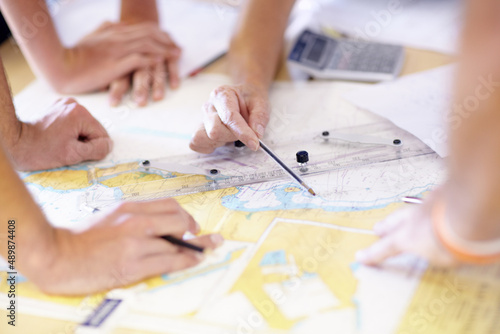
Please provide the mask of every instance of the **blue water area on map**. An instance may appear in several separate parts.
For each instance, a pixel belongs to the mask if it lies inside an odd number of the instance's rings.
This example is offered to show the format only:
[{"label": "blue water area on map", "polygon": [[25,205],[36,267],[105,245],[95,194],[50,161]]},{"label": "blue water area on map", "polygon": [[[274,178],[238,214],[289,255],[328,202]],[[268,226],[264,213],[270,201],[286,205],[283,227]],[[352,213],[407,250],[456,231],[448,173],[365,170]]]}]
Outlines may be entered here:
[{"label": "blue water area on map", "polygon": [[[383,208],[392,203],[400,201],[400,198],[410,192],[416,196],[430,190],[436,186],[433,183],[406,190],[402,193],[383,198],[378,198],[375,202],[374,200],[364,201],[355,201],[349,200],[346,206],[346,201],[330,200],[319,197],[313,198],[309,201],[297,202],[293,201],[293,196],[310,196],[304,190],[302,194],[295,192],[286,191],[287,188],[296,187],[295,183],[287,183],[278,186],[274,185],[269,188],[260,187],[257,189],[249,186],[243,187],[237,187],[238,193],[222,197],[222,205],[228,209],[247,212],[257,212],[275,210],[312,209],[320,209],[331,212],[362,211]],[[246,206],[251,202],[248,200],[242,200],[239,198],[242,191],[252,191],[256,194],[273,192],[275,198],[262,207]]]},{"label": "blue water area on map", "polygon": [[286,252],[283,250],[277,250],[279,251],[274,251],[268,252],[264,255],[259,265],[262,266],[282,265],[286,265],[287,263],[286,256]]}]

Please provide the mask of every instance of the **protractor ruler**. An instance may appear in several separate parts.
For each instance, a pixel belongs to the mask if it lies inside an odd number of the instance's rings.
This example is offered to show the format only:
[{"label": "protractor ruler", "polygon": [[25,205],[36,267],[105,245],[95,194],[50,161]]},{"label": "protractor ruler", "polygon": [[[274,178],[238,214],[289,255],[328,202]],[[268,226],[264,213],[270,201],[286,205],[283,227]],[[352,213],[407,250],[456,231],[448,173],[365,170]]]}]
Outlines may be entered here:
[{"label": "protractor ruler", "polygon": [[[285,172],[261,150],[255,152],[237,143],[218,148],[213,154],[193,154],[129,163],[105,168],[93,167],[88,174],[93,186],[83,195],[83,205],[90,209],[100,209],[123,200],[132,200],[136,201],[172,197],[272,181],[289,179],[289,175]],[[297,174],[304,178],[315,175],[415,157],[435,154],[433,150],[411,134],[388,123],[377,123],[345,128],[322,130],[277,141],[267,141],[267,145]]]}]

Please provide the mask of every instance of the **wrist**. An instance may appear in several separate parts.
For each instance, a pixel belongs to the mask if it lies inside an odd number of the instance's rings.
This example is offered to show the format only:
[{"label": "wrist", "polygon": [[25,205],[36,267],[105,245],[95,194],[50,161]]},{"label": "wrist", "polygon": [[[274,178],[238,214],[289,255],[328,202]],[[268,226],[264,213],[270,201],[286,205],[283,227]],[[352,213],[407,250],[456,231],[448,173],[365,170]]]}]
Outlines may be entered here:
[{"label": "wrist", "polygon": [[[449,210],[449,206],[443,197],[439,197],[433,204],[432,213],[432,221],[436,235],[440,241],[451,254],[458,259],[467,263],[482,264],[495,262],[500,260],[500,236],[491,236],[486,239],[473,239],[466,235],[457,233],[456,227],[461,220],[450,219],[450,213],[454,210]],[[469,226],[469,229],[474,229],[475,226]]]},{"label": "wrist", "polygon": [[[19,269],[27,278],[44,291],[47,291],[50,284],[54,277],[54,268],[57,264],[58,260],[56,233],[58,229],[51,226],[44,216],[38,218],[43,219],[43,223],[36,227],[38,231],[27,231],[23,233],[25,238],[21,239],[19,243],[22,247],[20,247],[19,262]],[[18,236],[21,237],[21,232]]]},{"label": "wrist", "polygon": [[3,143],[5,148],[12,158],[13,153],[19,145],[24,132],[27,125],[16,118],[2,131],[2,137],[1,139]]}]

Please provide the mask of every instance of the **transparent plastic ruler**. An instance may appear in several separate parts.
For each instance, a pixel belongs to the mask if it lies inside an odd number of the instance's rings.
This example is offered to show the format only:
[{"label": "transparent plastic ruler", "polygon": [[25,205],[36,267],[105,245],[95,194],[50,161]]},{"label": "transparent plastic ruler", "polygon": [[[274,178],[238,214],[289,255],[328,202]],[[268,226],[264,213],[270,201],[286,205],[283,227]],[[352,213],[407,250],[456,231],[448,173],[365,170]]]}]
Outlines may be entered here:
[{"label": "transparent plastic ruler", "polygon": [[[107,168],[96,167],[89,171],[89,177],[93,185],[83,196],[83,204],[90,209],[101,208],[123,200],[143,200],[178,196],[221,189],[289,178],[287,174],[261,150],[254,152],[247,148],[229,144],[208,155],[194,154],[168,157],[161,159],[129,163]],[[267,145],[297,174],[305,178],[309,176],[350,168],[426,155],[435,154],[430,148],[412,135],[387,123],[379,123],[353,127],[318,131],[313,133],[287,138],[280,141],[267,141]],[[306,163],[298,163],[296,154],[300,151],[306,151],[310,160]]]}]

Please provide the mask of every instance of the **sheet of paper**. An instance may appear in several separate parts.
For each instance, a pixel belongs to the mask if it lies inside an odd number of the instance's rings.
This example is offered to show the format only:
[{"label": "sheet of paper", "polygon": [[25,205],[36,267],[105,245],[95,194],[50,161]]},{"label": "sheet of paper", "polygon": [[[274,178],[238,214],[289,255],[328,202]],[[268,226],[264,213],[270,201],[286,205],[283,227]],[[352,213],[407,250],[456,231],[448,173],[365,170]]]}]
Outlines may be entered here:
[{"label": "sheet of paper", "polygon": [[[182,0],[157,0],[162,29],[168,32],[183,50],[183,54],[180,63],[180,75],[184,77],[228,50],[230,38],[238,15],[238,9],[220,1]],[[73,46],[83,37],[93,31],[106,21],[115,22],[119,20],[120,0],[70,0],[68,1],[55,1],[51,3],[50,7],[57,31],[64,45]]]},{"label": "sheet of paper", "polygon": [[456,65],[448,65],[439,68],[403,77],[395,81],[366,87],[346,93],[344,97],[355,105],[388,119],[396,125],[413,134],[429,146],[442,157],[447,156],[447,116],[452,105],[452,82]]},{"label": "sheet of paper", "polygon": [[343,32],[352,37],[395,44],[453,54],[457,52],[457,42],[462,23],[462,0],[325,0],[303,0],[300,6],[304,11],[314,11],[316,19],[310,23],[316,26],[328,27]]}]

